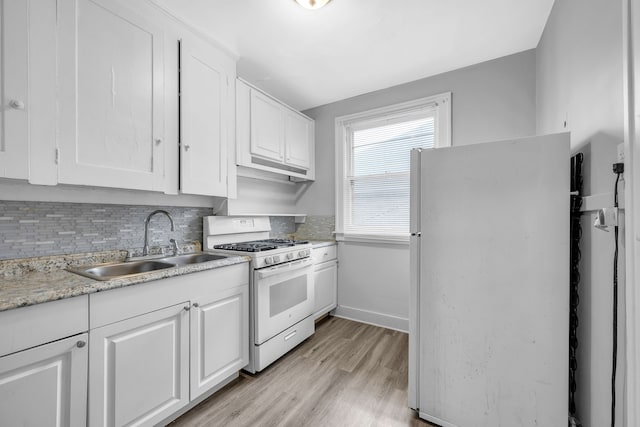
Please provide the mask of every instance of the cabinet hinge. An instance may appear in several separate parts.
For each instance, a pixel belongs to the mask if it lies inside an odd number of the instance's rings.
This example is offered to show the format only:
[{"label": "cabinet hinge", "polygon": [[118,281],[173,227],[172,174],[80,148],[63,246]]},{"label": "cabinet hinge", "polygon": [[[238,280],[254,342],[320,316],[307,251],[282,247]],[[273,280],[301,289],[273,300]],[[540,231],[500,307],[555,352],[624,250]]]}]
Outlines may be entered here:
[{"label": "cabinet hinge", "polygon": [[55,163],[56,165],[59,164],[60,155],[60,151],[59,148],[56,148],[55,151]]}]

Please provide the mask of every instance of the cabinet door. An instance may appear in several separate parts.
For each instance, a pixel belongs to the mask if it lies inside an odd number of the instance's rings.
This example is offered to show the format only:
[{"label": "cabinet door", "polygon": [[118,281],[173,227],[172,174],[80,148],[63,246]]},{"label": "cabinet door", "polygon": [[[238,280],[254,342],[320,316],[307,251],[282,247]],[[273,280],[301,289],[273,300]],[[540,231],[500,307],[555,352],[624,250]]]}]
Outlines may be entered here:
[{"label": "cabinet door", "polygon": [[317,266],[314,275],[314,287],[315,291],[314,300],[314,316],[316,319],[324,315],[337,306],[337,261],[331,261]]},{"label": "cabinet door", "polygon": [[252,155],[264,158],[278,162],[282,162],[284,158],[283,110],[281,105],[276,101],[268,97],[257,91],[252,89],[251,92],[251,137],[250,150]]},{"label": "cabinet door", "polygon": [[28,1],[0,0],[0,48],[0,94],[2,101],[2,108],[0,108],[0,177],[28,179],[28,107],[27,103],[28,47]]},{"label": "cabinet door", "polygon": [[86,426],[87,378],[87,334],[83,334],[40,346],[0,358],[0,426],[29,426],[33,427],[62,426]]},{"label": "cabinet door", "polygon": [[195,398],[218,384],[223,380],[244,367],[248,362],[248,349],[249,339],[248,322],[249,318],[248,309],[248,286],[240,286],[217,294],[215,298],[209,298],[209,300],[197,299],[191,314],[191,399]]},{"label": "cabinet door", "polygon": [[147,190],[163,190],[164,158],[162,143],[163,133],[163,31],[149,20],[131,11],[119,1],[95,0],[60,0],[58,4],[59,88],[59,132],[58,141],[59,155],[58,178],[61,183]]},{"label": "cabinet door", "polygon": [[96,426],[151,425],[165,418],[189,402],[188,378],[189,324],[188,303],[180,304],[98,328],[90,331],[91,346],[90,351],[89,396],[89,425]]},{"label": "cabinet door", "polygon": [[229,101],[229,60],[213,48],[202,43],[196,44],[187,40],[182,40],[181,46],[180,81],[180,122],[181,143],[180,164],[180,188],[182,193],[227,197],[227,147],[229,143],[230,119],[233,115]]},{"label": "cabinet door", "polygon": [[304,169],[309,169],[311,164],[311,138],[313,137],[312,130],[312,122],[308,119],[293,111],[287,110],[285,113],[285,163],[292,166]]}]

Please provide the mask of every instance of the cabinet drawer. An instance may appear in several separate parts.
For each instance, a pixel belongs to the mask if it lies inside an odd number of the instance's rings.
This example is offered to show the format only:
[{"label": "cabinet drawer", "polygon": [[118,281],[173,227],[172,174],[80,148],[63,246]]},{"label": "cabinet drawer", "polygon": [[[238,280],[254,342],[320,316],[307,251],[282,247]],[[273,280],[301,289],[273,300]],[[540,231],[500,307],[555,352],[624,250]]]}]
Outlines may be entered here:
[{"label": "cabinet drawer", "polygon": [[277,335],[260,345],[255,347],[255,360],[253,361],[255,370],[260,371],[272,363],[284,354],[291,350],[310,336],[314,334],[315,330],[315,325],[313,317],[309,316]]},{"label": "cabinet drawer", "polygon": [[318,264],[324,262],[332,260],[337,259],[337,245],[332,245],[330,246],[325,246],[317,248],[312,248],[311,254],[314,264]]},{"label": "cabinet drawer", "polygon": [[223,290],[247,284],[249,280],[248,263],[242,263],[204,271],[196,272],[107,291],[95,293],[90,295],[91,310],[90,315],[90,328],[92,329],[154,311],[181,302],[188,302],[194,294],[204,297],[215,294]]},{"label": "cabinet drawer", "polygon": [[88,298],[86,295],[0,312],[0,356],[8,354],[84,332],[88,331]]}]

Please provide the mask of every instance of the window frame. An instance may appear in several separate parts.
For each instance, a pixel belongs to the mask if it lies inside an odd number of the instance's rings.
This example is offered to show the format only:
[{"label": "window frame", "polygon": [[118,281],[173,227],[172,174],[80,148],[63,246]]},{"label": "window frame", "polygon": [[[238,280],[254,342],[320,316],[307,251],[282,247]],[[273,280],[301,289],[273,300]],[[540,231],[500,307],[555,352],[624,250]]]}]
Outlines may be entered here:
[{"label": "window frame", "polygon": [[348,204],[345,198],[346,173],[349,172],[353,153],[352,138],[352,131],[368,127],[373,123],[381,123],[385,121],[389,123],[405,121],[403,117],[421,112],[433,110],[435,118],[434,127],[434,148],[451,147],[451,135],[452,131],[451,118],[451,92],[445,92],[437,95],[426,97],[352,114],[341,116],[335,118],[335,151],[336,173],[335,193],[336,219],[336,240],[341,241],[372,243],[403,244],[409,244],[409,232],[403,233],[373,233],[365,229],[361,232],[345,231],[346,209]]}]

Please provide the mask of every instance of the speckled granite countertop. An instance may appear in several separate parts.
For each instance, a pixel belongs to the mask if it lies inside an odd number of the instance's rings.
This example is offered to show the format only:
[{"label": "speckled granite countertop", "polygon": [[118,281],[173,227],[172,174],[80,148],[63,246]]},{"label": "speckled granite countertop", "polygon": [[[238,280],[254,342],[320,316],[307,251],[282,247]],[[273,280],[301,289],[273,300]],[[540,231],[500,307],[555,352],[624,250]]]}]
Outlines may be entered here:
[{"label": "speckled granite countertop", "polygon": [[[223,259],[153,271],[147,273],[105,281],[98,281],[63,270],[69,266],[77,266],[124,261],[127,252],[118,250],[96,253],[54,256],[0,261],[0,311],[78,296],[196,272],[208,270],[250,261],[250,257],[242,256],[230,256]],[[200,249],[192,246],[190,251],[182,249],[185,253]]]}]

